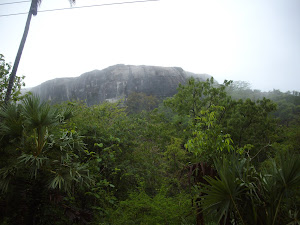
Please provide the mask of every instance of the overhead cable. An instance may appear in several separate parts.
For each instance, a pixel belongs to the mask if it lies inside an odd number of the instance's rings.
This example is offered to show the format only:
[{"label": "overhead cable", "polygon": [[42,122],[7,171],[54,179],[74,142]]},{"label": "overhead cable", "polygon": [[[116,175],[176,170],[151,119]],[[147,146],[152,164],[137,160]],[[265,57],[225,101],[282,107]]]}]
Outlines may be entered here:
[{"label": "overhead cable", "polygon": [[0,6],[4,5],[17,4],[21,3],[32,2],[28,0],[25,1],[12,2],[4,3],[0,3]]},{"label": "overhead cable", "polygon": [[[75,9],[90,8],[95,7],[106,6],[119,5],[126,4],[143,3],[150,2],[159,1],[161,0],[139,0],[141,1],[137,1],[121,2],[111,3],[95,5],[80,6],[76,7],[64,8],[55,9],[43,10],[37,12],[39,13],[48,12],[59,11]],[[28,14],[28,12],[23,12],[21,13],[16,13],[12,14],[0,15],[0,17],[16,16],[19,15]]]}]

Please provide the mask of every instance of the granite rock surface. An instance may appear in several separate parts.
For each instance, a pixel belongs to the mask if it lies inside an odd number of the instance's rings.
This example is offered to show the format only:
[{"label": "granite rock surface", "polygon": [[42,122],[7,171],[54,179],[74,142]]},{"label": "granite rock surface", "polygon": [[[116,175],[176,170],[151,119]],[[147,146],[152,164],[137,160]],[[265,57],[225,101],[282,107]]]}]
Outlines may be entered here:
[{"label": "granite rock surface", "polygon": [[185,84],[188,78],[192,76],[203,81],[211,76],[204,74],[195,74],[185,71],[181,68],[177,67],[140,66],[128,65],[118,64],[102,70],[96,70],[82,74],[78,77],[68,78],[58,78],[47,81],[31,89],[31,92],[39,95],[42,100],[49,100],[53,103],[56,103],[64,101],[81,100],[85,101],[89,105],[94,105],[106,101],[115,102],[121,99],[126,99],[131,92],[142,92],[148,95],[153,95],[160,99],[172,96],[176,93],[179,83]]}]

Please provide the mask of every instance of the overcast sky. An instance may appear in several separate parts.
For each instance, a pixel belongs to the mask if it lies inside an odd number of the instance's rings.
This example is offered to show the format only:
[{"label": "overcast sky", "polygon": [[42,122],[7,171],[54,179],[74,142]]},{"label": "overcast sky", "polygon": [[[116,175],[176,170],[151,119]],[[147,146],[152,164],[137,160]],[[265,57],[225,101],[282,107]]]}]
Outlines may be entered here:
[{"label": "overcast sky", "polygon": [[[204,73],[212,75],[218,81],[223,83],[223,79],[248,81],[254,89],[267,90],[278,89],[282,91],[295,90],[300,91],[300,0],[162,0],[154,2],[128,4],[67,10],[52,12],[42,12],[32,19],[30,30],[18,70],[18,75],[26,75],[25,83],[27,87],[35,86],[47,80],[59,77],[74,77],[95,69],[102,69],[115,64],[169,66],[181,67],[185,70],[196,73]],[[27,15],[0,17],[0,53],[4,55],[7,62],[13,63],[23,32]],[[0,5],[0,15],[29,11],[30,2],[18,4],[6,5]],[[40,8],[42,10],[70,7],[68,0],[44,0]],[[95,5],[133,0],[77,0],[75,7],[87,5]],[[14,2],[19,0],[0,0],[0,3]]]}]

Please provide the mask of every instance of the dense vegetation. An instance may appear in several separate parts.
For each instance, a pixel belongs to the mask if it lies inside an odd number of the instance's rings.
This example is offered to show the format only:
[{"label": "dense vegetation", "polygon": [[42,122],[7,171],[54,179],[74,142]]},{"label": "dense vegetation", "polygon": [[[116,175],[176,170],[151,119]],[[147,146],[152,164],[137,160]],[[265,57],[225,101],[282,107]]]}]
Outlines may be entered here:
[{"label": "dense vegetation", "polygon": [[[14,89],[14,100],[5,106],[2,97],[0,115],[1,122],[0,131],[0,224],[148,224],[299,224],[300,194],[300,97],[298,92],[285,93],[275,90],[266,94],[233,84],[227,80],[221,85],[216,85],[213,79],[201,82],[190,78],[188,84],[179,86],[177,95],[160,103],[155,97],[133,92],[126,103],[104,103],[90,107],[80,102],[70,102],[52,106],[31,94],[18,98],[20,84]],[[0,73],[3,78],[8,74],[10,67],[3,61]]]}]

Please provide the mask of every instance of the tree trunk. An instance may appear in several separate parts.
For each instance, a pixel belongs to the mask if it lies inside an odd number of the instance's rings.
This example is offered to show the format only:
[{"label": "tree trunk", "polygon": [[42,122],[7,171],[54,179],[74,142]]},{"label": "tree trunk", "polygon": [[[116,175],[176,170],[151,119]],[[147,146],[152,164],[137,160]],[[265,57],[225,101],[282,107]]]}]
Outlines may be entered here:
[{"label": "tree trunk", "polygon": [[18,67],[26,40],[29,30],[31,20],[32,16],[34,10],[37,9],[37,2],[36,0],[32,0],[32,1],[28,15],[25,28],[19,48],[15,60],[12,71],[10,75],[9,83],[8,86],[5,98],[5,103],[6,105],[9,101],[11,97],[11,93],[14,82]]}]

